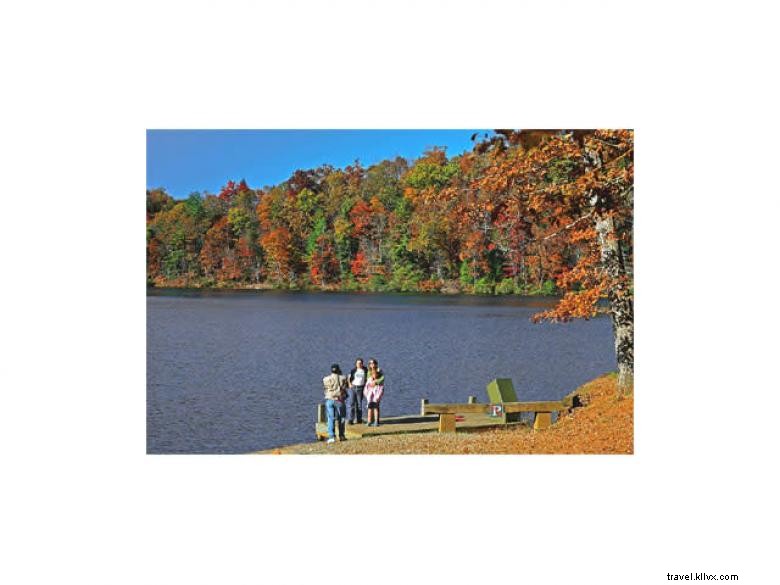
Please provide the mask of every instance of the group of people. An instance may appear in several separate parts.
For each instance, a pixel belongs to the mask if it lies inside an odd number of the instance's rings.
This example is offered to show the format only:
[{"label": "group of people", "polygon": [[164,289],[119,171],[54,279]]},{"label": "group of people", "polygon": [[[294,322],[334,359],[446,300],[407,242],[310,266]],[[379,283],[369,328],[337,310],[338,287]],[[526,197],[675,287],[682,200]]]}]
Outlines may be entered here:
[{"label": "group of people", "polygon": [[348,377],[343,375],[339,365],[335,363],[331,365],[331,373],[323,379],[327,417],[328,443],[335,442],[337,428],[339,440],[345,440],[345,424],[363,424],[363,404],[366,403],[367,413],[366,425],[375,427],[379,425],[380,404],[384,390],[384,374],[379,367],[376,359],[370,359],[366,369],[362,358],[358,358],[355,362],[355,366],[350,372]]}]

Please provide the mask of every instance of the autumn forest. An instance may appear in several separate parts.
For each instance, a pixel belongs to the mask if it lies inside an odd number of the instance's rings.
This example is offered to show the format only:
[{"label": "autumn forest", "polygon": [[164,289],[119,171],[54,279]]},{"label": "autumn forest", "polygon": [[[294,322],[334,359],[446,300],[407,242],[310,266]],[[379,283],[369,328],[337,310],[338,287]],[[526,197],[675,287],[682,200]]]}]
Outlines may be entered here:
[{"label": "autumn forest", "polygon": [[162,189],[147,190],[147,283],[152,286],[262,288],[486,294],[561,294],[557,307],[537,317],[555,320],[594,316],[606,301],[616,327],[633,322],[633,132],[629,130],[518,131],[498,130],[490,136],[475,137],[472,151],[451,158],[435,147],[414,160],[396,158],[365,167],[358,162],[343,169],[327,166],[297,171],[281,184],[259,188],[229,179],[218,194],[195,194],[177,201]]}]

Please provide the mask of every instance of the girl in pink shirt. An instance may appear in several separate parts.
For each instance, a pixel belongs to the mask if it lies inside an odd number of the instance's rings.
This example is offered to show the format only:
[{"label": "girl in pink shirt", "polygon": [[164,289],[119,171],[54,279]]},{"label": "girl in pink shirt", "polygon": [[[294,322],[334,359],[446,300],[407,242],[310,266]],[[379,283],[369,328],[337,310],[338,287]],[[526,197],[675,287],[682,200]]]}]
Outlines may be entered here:
[{"label": "girl in pink shirt", "polygon": [[367,381],[364,390],[364,396],[367,403],[367,426],[379,427],[379,407],[384,389],[384,373],[378,367],[378,363],[374,358],[369,361]]}]

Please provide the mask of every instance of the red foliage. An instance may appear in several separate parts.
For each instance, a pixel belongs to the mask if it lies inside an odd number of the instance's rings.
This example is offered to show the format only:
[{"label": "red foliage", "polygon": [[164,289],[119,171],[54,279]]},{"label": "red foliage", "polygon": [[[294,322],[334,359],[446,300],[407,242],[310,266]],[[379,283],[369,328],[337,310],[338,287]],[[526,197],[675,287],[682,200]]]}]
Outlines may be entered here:
[{"label": "red foliage", "polygon": [[161,266],[162,256],[160,243],[156,238],[152,238],[147,247],[147,274],[152,277],[161,271]]},{"label": "red foliage", "polygon": [[223,187],[218,196],[222,200],[230,203],[238,190],[236,184],[231,180]]},{"label": "red foliage", "polygon": [[353,225],[352,233],[353,237],[361,237],[366,235],[371,224],[372,212],[371,206],[366,202],[361,199],[355,204],[350,212],[350,219]]},{"label": "red foliage", "polygon": [[317,240],[315,249],[310,260],[310,276],[312,283],[320,286],[336,280],[339,275],[339,265],[332,242],[328,236],[323,234]]},{"label": "red foliage", "polygon": [[368,278],[367,270],[368,268],[368,264],[365,255],[362,251],[358,251],[354,259],[351,263],[351,272],[359,282],[365,282]]}]

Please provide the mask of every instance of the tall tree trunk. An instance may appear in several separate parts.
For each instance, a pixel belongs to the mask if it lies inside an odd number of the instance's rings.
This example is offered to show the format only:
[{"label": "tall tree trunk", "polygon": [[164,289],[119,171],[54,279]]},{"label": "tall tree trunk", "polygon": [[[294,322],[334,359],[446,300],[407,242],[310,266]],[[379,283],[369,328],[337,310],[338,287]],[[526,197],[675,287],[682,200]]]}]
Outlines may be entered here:
[{"label": "tall tree trunk", "polygon": [[618,386],[621,394],[627,395],[633,392],[634,351],[633,300],[632,292],[628,288],[628,281],[626,277],[626,271],[613,219],[610,215],[597,215],[595,225],[599,241],[602,265],[609,276],[617,285],[611,286],[608,293],[615,343],[615,347],[618,369]]},{"label": "tall tree trunk", "polygon": [[[599,241],[602,266],[613,282],[608,291],[608,297],[612,322],[618,371],[618,392],[623,395],[630,395],[633,391],[634,351],[633,294],[628,288],[629,280],[626,276],[626,268],[620,246],[619,236],[613,216],[606,211],[600,200],[598,192],[593,192],[590,201],[595,211],[595,227]],[[603,160],[597,152],[586,150],[586,155],[594,167],[601,168]]]}]

